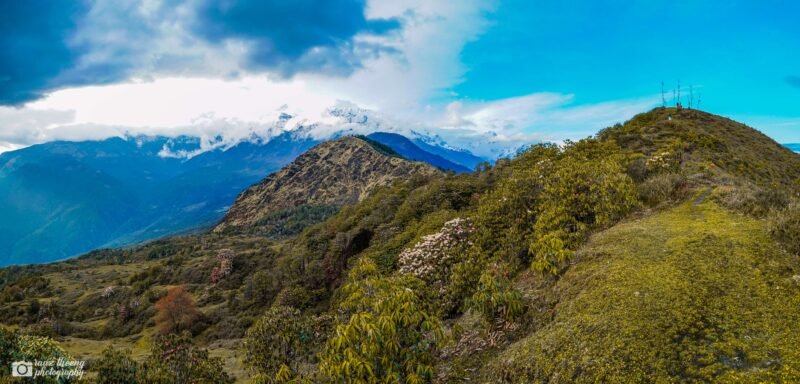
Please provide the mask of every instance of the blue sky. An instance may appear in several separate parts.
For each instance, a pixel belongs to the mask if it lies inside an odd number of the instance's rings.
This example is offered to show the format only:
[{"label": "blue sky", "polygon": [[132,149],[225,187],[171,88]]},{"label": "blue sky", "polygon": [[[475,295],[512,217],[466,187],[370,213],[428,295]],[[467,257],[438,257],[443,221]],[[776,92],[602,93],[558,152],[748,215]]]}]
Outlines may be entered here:
[{"label": "blue sky", "polygon": [[[489,156],[524,143],[580,138],[660,104],[660,82],[665,81],[668,101],[679,80],[685,97],[691,84],[702,101],[701,108],[748,123],[782,142],[800,142],[800,22],[800,5],[790,1],[562,1],[482,0],[445,1],[343,0],[253,1],[170,0],[52,1],[0,3],[0,151],[58,139],[74,140],[97,139],[125,134],[190,134],[205,137],[225,136],[231,142],[300,125],[314,125],[320,135],[351,125],[330,109],[347,109],[369,115],[382,128],[421,130],[440,135],[450,143]],[[286,126],[276,122],[284,111],[296,117]]]},{"label": "blue sky", "polygon": [[[660,92],[660,80],[672,89],[680,80],[684,88],[693,83],[704,98],[700,106],[716,113],[741,116],[796,117],[800,108],[800,3],[789,1],[539,1],[510,0],[501,2],[495,13],[488,16],[493,26],[479,39],[466,45],[462,57],[469,71],[465,81],[453,88],[462,96],[474,98],[498,99],[528,93],[533,90],[574,93],[578,103],[590,103],[613,99],[625,99]],[[797,131],[774,134],[797,139],[800,135]]]}]

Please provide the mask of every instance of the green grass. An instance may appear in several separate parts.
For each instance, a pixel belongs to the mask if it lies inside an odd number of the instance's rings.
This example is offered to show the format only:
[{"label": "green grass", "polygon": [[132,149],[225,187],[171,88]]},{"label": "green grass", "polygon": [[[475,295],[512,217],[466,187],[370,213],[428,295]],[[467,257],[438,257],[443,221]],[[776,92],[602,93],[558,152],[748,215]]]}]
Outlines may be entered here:
[{"label": "green grass", "polygon": [[800,286],[791,278],[799,273],[796,259],[774,245],[766,231],[764,222],[725,211],[708,199],[699,204],[692,199],[676,207],[648,217],[623,223],[594,236],[579,254],[579,258],[554,288],[560,299],[552,322],[516,343],[497,357],[484,371],[485,377],[494,377],[499,373],[509,382],[696,382],[715,381],[748,382],[792,380],[800,379],[800,337],[796,331],[800,313]]}]

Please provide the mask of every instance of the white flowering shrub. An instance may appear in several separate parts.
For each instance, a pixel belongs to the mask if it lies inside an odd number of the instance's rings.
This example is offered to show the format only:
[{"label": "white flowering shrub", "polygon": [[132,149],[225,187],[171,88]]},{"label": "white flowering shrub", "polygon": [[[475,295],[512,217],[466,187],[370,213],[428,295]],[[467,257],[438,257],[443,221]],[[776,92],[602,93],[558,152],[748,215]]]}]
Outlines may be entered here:
[{"label": "white flowering shrub", "polygon": [[410,274],[427,282],[441,287],[449,275],[451,266],[458,261],[458,256],[468,247],[472,245],[469,237],[473,230],[472,222],[468,219],[456,218],[445,223],[439,231],[433,234],[425,236],[415,245],[402,251],[399,257],[399,269],[401,273]]}]

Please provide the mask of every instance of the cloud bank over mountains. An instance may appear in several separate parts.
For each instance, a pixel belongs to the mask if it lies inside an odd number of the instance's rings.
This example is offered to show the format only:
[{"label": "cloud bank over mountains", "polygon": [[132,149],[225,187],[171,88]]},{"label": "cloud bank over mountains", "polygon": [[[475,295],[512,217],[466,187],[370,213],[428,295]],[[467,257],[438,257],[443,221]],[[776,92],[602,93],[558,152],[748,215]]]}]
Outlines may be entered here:
[{"label": "cloud bank over mountains", "polygon": [[[463,47],[491,27],[485,16],[498,5],[490,0],[451,2],[412,1],[400,3],[388,0],[285,1],[135,0],[52,2],[41,8],[26,2],[5,2],[2,6],[15,22],[0,26],[2,49],[0,57],[0,151],[55,140],[83,140],[129,135],[195,135],[213,147],[275,134],[281,130],[305,127],[316,136],[345,131],[368,133],[380,120],[381,130],[419,133],[493,158],[531,142],[581,138],[656,104],[656,99],[617,100],[594,104],[578,104],[574,95],[551,92],[540,92],[495,100],[474,100],[451,91],[469,71],[460,58]],[[368,117],[369,125],[351,121],[330,112],[347,107]]]}]

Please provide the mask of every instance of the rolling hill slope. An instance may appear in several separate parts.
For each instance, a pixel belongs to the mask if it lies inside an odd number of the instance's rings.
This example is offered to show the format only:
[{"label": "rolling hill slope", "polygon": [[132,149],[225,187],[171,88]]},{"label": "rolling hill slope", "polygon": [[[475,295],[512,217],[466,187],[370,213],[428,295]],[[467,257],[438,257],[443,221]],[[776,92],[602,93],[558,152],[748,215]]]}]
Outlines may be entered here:
[{"label": "rolling hill slope", "polygon": [[[240,381],[277,374],[277,363],[287,366],[293,378],[315,381],[386,380],[381,372],[411,364],[415,369],[396,373],[426,382],[551,382],[796,382],[800,380],[800,339],[794,329],[800,318],[800,203],[797,194],[799,157],[747,126],[700,111],[657,108],[575,144],[537,146],[472,174],[444,174],[426,165],[401,159],[383,147],[352,136],[320,145],[239,197],[240,207],[231,210],[238,224],[253,225],[281,210],[347,202],[344,206],[318,216],[317,223],[281,238],[224,226],[219,231],[164,239],[137,247],[98,251],[66,262],[0,269],[0,324],[18,327],[23,333],[56,336],[70,354],[97,362],[103,345],[133,348],[131,359],[141,361],[157,330],[154,303],[170,289],[181,285],[193,296],[202,315],[192,326],[193,342],[224,358],[226,369]],[[243,355],[266,359],[270,366],[247,366]],[[264,353],[285,344],[298,345],[291,354]],[[214,278],[223,260],[230,260],[228,275]],[[370,367],[347,372],[339,364]],[[390,348],[382,341],[397,336]]]}]

